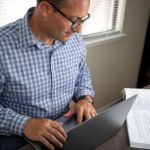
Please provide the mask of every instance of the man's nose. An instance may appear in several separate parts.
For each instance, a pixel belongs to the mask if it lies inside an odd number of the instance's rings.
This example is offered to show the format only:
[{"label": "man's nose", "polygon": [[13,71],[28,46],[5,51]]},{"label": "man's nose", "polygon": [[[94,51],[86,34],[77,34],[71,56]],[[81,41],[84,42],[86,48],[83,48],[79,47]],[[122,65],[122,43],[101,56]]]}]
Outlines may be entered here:
[{"label": "man's nose", "polygon": [[81,33],[82,29],[82,23],[80,23],[74,30],[74,32]]}]

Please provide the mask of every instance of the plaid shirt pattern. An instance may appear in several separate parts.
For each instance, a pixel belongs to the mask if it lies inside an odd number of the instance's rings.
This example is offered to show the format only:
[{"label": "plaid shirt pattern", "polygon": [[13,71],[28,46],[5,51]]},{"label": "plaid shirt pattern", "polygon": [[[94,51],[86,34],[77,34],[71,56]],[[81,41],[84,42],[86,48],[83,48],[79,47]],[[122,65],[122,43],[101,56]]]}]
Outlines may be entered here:
[{"label": "plaid shirt pattern", "polygon": [[69,100],[76,99],[82,95],[89,95],[94,96],[93,88],[91,82],[91,77],[88,69],[86,63],[86,49],[84,44],[79,34],[75,33],[67,42],[61,42],[56,40],[54,46],[46,45],[42,42],[37,40],[32,33],[28,25],[28,19],[34,10],[32,7],[23,18],[16,21],[1,28],[0,29],[0,134],[3,135],[12,135],[10,134],[23,135],[23,127],[30,117],[55,119],[62,115],[68,108]]}]

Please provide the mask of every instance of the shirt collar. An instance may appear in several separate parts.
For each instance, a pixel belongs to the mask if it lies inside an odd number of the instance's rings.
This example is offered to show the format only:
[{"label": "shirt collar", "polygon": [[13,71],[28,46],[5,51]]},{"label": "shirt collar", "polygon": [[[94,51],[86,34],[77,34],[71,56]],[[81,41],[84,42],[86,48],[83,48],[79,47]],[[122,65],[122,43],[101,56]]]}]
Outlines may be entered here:
[{"label": "shirt collar", "polygon": [[[20,38],[19,36],[21,46],[24,48],[29,47],[35,45],[36,45],[38,49],[48,48],[52,47],[51,48],[54,46],[47,45],[42,42],[37,40],[37,38],[33,35],[31,30],[29,26],[29,17],[31,16],[35,9],[35,7],[31,7],[27,12],[23,18],[21,19],[20,30],[20,36],[19,34]],[[65,42],[57,41],[56,39],[55,43],[56,45],[63,46],[67,43]]]},{"label": "shirt collar", "polygon": [[34,8],[30,8],[25,15],[21,20],[20,29],[20,36],[19,34],[20,38],[19,37],[21,46],[25,48],[33,45],[37,45],[38,47],[37,42],[37,41],[33,35],[30,28],[28,23],[29,17],[33,12],[34,10]]}]

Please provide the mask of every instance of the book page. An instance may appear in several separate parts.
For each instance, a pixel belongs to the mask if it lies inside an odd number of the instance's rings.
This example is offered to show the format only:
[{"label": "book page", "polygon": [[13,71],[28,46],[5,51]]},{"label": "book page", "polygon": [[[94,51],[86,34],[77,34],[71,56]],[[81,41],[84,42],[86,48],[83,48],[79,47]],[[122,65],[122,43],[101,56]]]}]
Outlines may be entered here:
[{"label": "book page", "polygon": [[137,97],[132,109],[142,109],[150,111],[150,89],[139,89],[125,88],[123,92],[124,92],[126,99],[132,96],[137,94]]},{"label": "book page", "polygon": [[132,147],[141,148],[150,149],[150,89],[135,89],[127,88],[122,92],[124,92],[126,99],[136,94],[138,95],[133,106],[130,111],[127,117],[127,127],[129,138],[131,148]]},{"label": "book page", "polygon": [[130,143],[131,147],[144,148],[150,148],[150,112],[142,110],[138,111],[139,110],[132,110],[129,114],[127,118],[127,124]]}]

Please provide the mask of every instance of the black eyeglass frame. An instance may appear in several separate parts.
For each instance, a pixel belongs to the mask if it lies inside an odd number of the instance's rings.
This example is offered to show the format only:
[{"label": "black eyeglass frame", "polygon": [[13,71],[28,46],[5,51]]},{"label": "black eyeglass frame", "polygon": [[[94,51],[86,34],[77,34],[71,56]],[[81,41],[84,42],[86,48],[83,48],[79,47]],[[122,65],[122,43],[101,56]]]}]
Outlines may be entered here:
[{"label": "black eyeglass frame", "polygon": [[77,21],[73,21],[65,14],[52,3],[49,1],[45,1],[47,2],[56,10],[64,17],[72,23],[72,26],[71,27],[74,32],[76,28],[76,27],[80,25],[81,24],[82,24],[89,19],[91,15],[88,13],[87,16],[87,18],[86,16],[83,20],[79,19],[75,20]]}]

